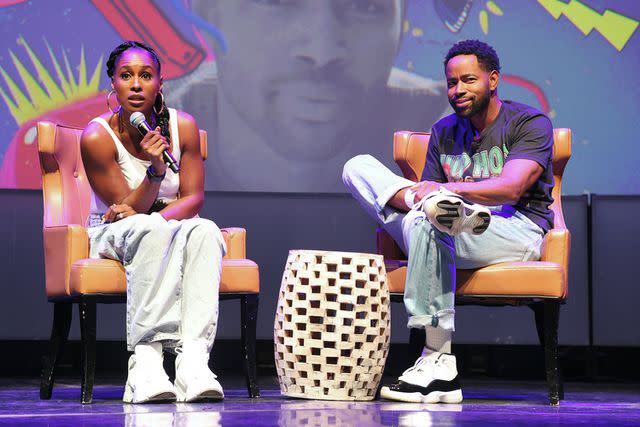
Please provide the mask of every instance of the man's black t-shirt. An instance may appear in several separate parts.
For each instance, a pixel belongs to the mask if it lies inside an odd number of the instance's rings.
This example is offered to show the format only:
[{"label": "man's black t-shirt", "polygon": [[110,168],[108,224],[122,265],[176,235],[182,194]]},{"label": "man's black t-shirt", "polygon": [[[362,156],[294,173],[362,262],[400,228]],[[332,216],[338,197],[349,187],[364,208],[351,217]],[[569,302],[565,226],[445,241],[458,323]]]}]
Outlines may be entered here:
[{"label": "man's black t-shirt", "polygon": [[515,159],[526,159],[535,161],[542,166],[544,170],[539,178],[524,194],[514,206],[546,232],[553,227],[553,212],[548,208],[553,201],[551,193],[554,184],[552,168],[553,130],[550,119],[538,110],[526,105],[510,101],[503,101],[500,111],[495,121],[474,140],[474,132],[470,120],[453,114],[442,119],[433,126],[422,180],[427,180],[439,182],[479,181],[500,175],[506,162]]}]

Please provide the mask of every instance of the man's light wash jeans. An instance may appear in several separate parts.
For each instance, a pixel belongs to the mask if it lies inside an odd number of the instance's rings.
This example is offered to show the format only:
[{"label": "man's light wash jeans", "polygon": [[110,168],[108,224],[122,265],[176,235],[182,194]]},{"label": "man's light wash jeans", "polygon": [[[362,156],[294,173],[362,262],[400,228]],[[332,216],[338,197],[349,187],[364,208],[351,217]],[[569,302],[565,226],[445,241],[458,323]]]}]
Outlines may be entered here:
[{"label": "man's light wash jeans", "polygon": [[227,251],[220,229],[212,221],[199,218],[166,221],[158,212],[150,215],[140,214],[134,215],[113,223],[88,227],[90,258],[108,258],[122,262],[126,273],[127,287],[127,346],[129,351],[133,351],[136,344],[160,341],[165,348],[172,349],[186,340],[205,340],[210,351],[216,334],[218,311],[218,297],[222,257]]},{"label": "man's light wash jeans", "polygon": [[463,233],[453,237],[432,227],[421,210],[413,210],[407,213],[392,208],[386,204],[398,191],[416,183],[395,174],[371,155],[360,155],[349,160],[344,166],[343,181],[350,192],[364,208],[393,238],[408,256],[408,267],[404,298],[405,305],[409,315],[408,328],[440,327],[446,330],[454,331],[454,308],[456,269],[474,269],[501,262],[536,260],[540,259],[540,248],[544,234],[542,229],[511,206],[488,207],[492,210],[491,224],[481,236]]}]

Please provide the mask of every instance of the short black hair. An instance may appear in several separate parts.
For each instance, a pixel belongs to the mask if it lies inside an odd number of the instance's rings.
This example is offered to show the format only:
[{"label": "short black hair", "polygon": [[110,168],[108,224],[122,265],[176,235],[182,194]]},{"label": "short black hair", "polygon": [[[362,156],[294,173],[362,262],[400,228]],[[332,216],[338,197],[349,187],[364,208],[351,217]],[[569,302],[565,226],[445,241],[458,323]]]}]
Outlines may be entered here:
[{"label": "short black hair", "polygon": [[131,48],[139,48],[147,51],[151,56],[154,60],[157,66],[158,73],[161,73],[161,64],[157,54],[155,50],[149,46],[141,42],[137,41],[133,41],[129,40],[122,43],[115,48],[113,50],[110,54],[106,64],[107,68],[107,74],[110,79],[114,77],[113,76],[115,71],[115,63],[122,53]]},{"label": "short black hair", "polygon": [[463,40],[453,45],[449,50],[445,58],[444,63],[445,68],[450,59],[459,55],[475,55],[480,66],[487,72],[495,71],[500,72],[501,69],[498,56],[493,47],[479,40]]}]

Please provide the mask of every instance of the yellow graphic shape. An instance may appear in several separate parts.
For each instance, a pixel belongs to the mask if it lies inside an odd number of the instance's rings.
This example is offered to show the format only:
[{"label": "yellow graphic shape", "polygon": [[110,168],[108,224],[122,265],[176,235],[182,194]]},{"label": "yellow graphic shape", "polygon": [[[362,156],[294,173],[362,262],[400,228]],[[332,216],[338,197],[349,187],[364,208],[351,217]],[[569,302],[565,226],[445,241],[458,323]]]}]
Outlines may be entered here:
[{"label": "yellow graphic shape", "polygon": [[482,32],[487,35],[489,31],[489,15],[487,9],[492,15],[501,16],[505,15],[503,11],[494,1],[490,0],[486,2],[486,6],[487,10],[482,10],[479,13],[479,21]]},{"label": "yellow graphic shape", "polygon": [[586,36],[594,29],[600,33],[605,39],[619,51],[622,50],[639,25],[639,21],[633,19],[610,10],[605,10],[604,13],[600,14],[577,0],[571,0],[568,4],[559,0],[538,0],[538,3],[542,6],[557,20],[562,14],[581,31]]},{"label": "yellow graphic shape", "polygon": [[485,35],[488,34],[489,28],[488,13],[484,10],[482,10],[479,14],[479,19],[480,25],[482,30]]},{"label": "yellow graphic shape", "polygon": [[66,74],[64,73],[59,61],[47,43],[47,48],[57,76],[59,84],[54,80],[51,74],[23,37],[19,37],[17,43],[24,48],[36,72],[37,78],[18,58],[10,49],[9,52],[12,62],[22,81],[26,94],[1,65],[0,72],[4,80],[9,93],[0,84],[0,94],[15,120],[19,125],[44,113],[92,96],[99,92],[100,72],[102,67],[103,57],[101,56],[90,78],[88,80],[84,48],[81,46],[81,55],[78,67],[77,81],[74,75],[66,53],[62,53]]},{"label": "yellow graphic shape", "polygon": [[493,14],[497,16],[503,16],[504,12],[502,10],[495,2],[491,0],[487,2],[486,6],[489,11]]},{"label": "yellow graphic shape", "polygon": [[410,22],[408,20],[404,20],[403,25],[403,33],[407,33],[410,32],[412,37],[417,38],[423,37],[424,35],[424,31],[422,28],[418,27],[412,27]]}]

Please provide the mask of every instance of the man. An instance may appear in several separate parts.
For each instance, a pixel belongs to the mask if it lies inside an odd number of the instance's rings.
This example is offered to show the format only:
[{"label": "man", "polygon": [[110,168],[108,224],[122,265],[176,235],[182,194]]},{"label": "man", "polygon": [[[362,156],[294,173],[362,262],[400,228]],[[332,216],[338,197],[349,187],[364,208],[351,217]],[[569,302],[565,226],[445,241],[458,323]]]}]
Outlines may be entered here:
[{"label": "man", "polygon": [[342,189],[338,172],[347,159],[362,152],[384,155],[390,153],[389,143],[394,129],[416,127],[425,120],[436,121],[445,111],[444,85],[392,67],[400,44],[405,6],[404,0],[305,0],[283,1],[239,0],[193,0],[192,11],[213,25],[224,35],[228,50],[222,51],[214,39],[207,39],[215,52],[215,62],[209,61],[183,80],[164,85],[168,103],[192,113],[209,133],[210,151],[207,166],[207,189],[265,191],[338,191]]},{"label": "man", "polygon": [[344,165],[343,180],[353,195],[365,208],[394,238],[408,255],[408,268],[404,298],[409,317],[408,328],[425,328],[426,342],[422,356],[400,376],[398,383],[381,389],[381,397],[402,401],[458,403],[463,399],[457,376],[456,359],[451,353],[451,338],[454,327],[455,268],[473,269],[500,262],[536,260],[540,258],[540,246],[544,235],[553,225],[551,190],[553,186],[552,161],[553,131],[550,119],[532,107],[498,98],[500,67],[498,56],[492,47],[475,39],[455,43],[444,60],[448,99],[455,113],[440,120],[433,126],[422,180],[417,184],[395,175],[372,156],[357,156]]}]

